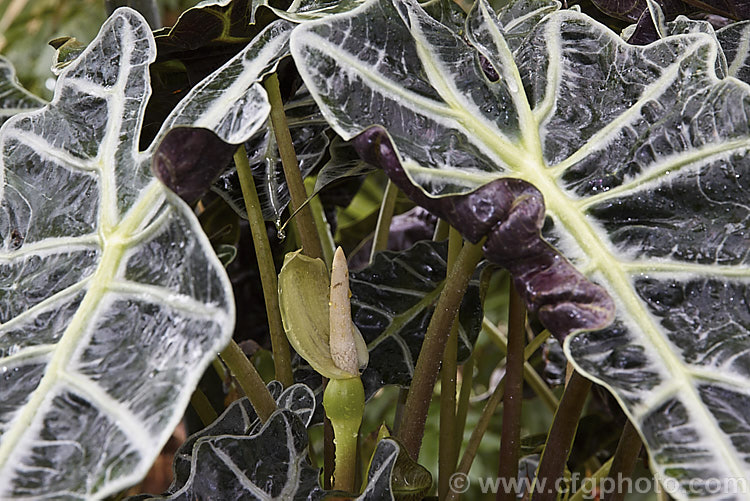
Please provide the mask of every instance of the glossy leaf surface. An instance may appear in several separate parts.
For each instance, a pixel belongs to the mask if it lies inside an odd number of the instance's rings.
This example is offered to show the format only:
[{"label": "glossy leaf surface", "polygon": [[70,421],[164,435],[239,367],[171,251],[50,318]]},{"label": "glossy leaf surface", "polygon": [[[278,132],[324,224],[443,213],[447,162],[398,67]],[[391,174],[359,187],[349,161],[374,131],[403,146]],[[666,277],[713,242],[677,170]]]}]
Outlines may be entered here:
[{"label": "glossy leaf surface", "polygon": [[[347,141],[374,124],[386,128],[389,140],[379,137],[362,150],[381,160],[393,154],[410,182],[432,198],[466,193],[499,178],[517,178],[536,187],[546,206],[545,236],[579,270],[611,295],[618,311],[610,328],[567,336],[565,351],[580,371],[611,389],[646,439],[658,478],[677,480],[676,498],[687,498],[690,480],[748,478],[750,384],[750,210],[747,205],[750,174],[750,87],[734,78],[718,78],[715,69],[721,49],[715,38],[704,32],[670,36],[645,47],[628,46],[614,33],[579,12],[554,10],[552,2],[520,1],[510,7],[526,22],[524,37],[512,36],[521,24],[479,2],[468,16],[463,35],[437,22],[409,0],[372,0],[357,10],[300,26],[292,36],[291,49],[305,82],[335,131]],[[479,214],[494,210],[492,204],[478,204],[464,210]],[[514,253],[512,241],[507,241],[507,252]],[[466,234],[479,228],[459,227]],[[712,495],[705,490],[689,495]]]},{"label": "glossy leaf surface", "polygon": [[722,47],[726,59],[728,71],[728,75],[739,79],[746,83],[750,83],[750,21],[745,21],[730,25],[717,31],[716,35]]},{"label": "glossy leaf surface", "polygon": [[282,409],[274,412],[263,426],[247,435],[241,431],[203,436],[195,442],[191,451],[189,476],[182,487],[172,494],[164,497],[141,496],[136,499],[164,499],[173,500],[216,499],[268,500],[275,499],[304,500],[321,500],[325,493],[320,487],[318,481],[318,470],[307,463],[307,432],[303,424],[291,410]]},{"label": "glossy leaf surface", "polygon": [[[140,14],[121,8],[107,21],[94,41],[60,73],[53,101],[39,111],[17,115],[5,124],[0,135],[2,186],[0,213],[2,310],[0,314],[0,367],[5,377],[0,392],[0,497],[102,498],[135,483],[145,474],[182,415],[202,370],[228,341],[235,320],[231,285],[191,209],[150,174],[154,149],[171,125],[200,124],[226,141],[242,142],[266,119],[251,114],[263,109],[265,96],[257,93],[256,57],[273,56],[253,44],[188,94],[149,150],[139,151],[138,136],[150,90],[148,67],[156,55],[152,33]],[[212,92],[221,83],[226,89]]]},{"label": "glossy leaf surface", "polygon": [[145,147],[178,102],[199,82],[239,52],[277,17],[267,10],[256,12],[259,3],[251,0],[213,0],[204,1],[182,13],[173,26],[154,31],[157,49],[157,59],[150,67],[153,95],[147,104],[141,146]]},{"label": "glossy leaf surface", "polygon": [[356,500],[361,501],[390,500],[394,499],[394,491],[391,479],[402,447],[392,439],[382,439],[377,445],[372,457],[367,479],[367,483],[363,492]]}]

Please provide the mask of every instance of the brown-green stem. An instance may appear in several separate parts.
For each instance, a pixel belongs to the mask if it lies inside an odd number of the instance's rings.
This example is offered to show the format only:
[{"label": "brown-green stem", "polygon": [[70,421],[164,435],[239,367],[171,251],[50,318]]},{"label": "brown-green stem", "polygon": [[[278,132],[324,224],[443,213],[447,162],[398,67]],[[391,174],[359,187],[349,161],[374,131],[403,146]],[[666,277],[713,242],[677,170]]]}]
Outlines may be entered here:
[{"label": "brown-green stem", "polygon": [[573,372],[569,380],[549,432],[540,463],[531,501],[556,501],[558,493],[555,487],[559,484],[558,480],[563,476],[565,466],[577,428],[578,422],[592,383],[577,372]]},{"label": "brown-green stem", "polygon": [[438,219],[435,228],[433,236],[433,241],[441,241],[446,240],[449,236],[449,232],[450,226],[445,219]]},{"label": "brown-green stem", "polygon": [[[523,370],[524,380],[541,399],[544,404],[554,413],[559,405],[558,399],[533,366],[528,362],[524,362]],[[503,353],[507,355],[507,339],[486,317],[483,321],[483,328],[488,331],[496,345],[500,348]],[[541,334],[536,336],[529,346],[539,343],[540,344],[550,336],[549,331],[544,331],[544,335]]]},{"label": "brown-green stem", "polygon": [[258,416],[262,422],[266,422],[271,415],[276,409],[276,403],[267,388],[264,382],[251,362],[245,355],[241,348],[232,340],[228,346],[221,352],[220,356],[238,382],[241,388],[250,401]]},{"label": "brown-green stem", "polygon": [[[439,453],[438,494],[440,499],[444,499],[449,489],[450,475],[454,472],[458,457],[458,447],[456,429],[456,387],[458,336],[458,319],[454,317],[453,324],[444,351],[441,369],[440,415],[439,436]],[[453,267],[460,251],[463,239],[459,232],[451,227],[449,234],[449,244],[447,264],[448,275]]]},{"label": "brown-green stem", "polygon": [[622,482],[621,479],[630,478],[635,468],[642,446],[642,440],[632,423],[628,421],[625,426],[621,435],[609,472],[610,484],[617,487],[604,497],[604,501],[622,501],[626,494],[625,489],[619,488]]},{"label": "brown-green stem", "polygon": [[[468,474],[469,470],[478,450],[479,445],[492,417],[504,394],[504,376],[487,402],[477,423],[467,444],[456,472],[459,473]],[[536,337],[526,347],[524,351],[524,359],[528,360],[550,335],[549,331],[545,330]],[[448,493],[446,501],[455,501],[460,496],[455,490]]]},{"label": "brown-green stem", "polygon": [[[524,342],[526,311],[522,300],[511,283],[509,290],[509,305],[508,338],[505,375],[505,393],[503,399],[503,417],[498,476],[502,479],[516,479],[518,474],[518,462],[520,451],[520,439],[521,417],[523,394]],[[515,501],[517,493],[510,489],[498,489],[497,499],[503,501]]]},{"label": "brown-green stem", "polygon": [[289,344],[285,334],[279,307],[278,288],[278,279],[259,199],[250,168],[246,151],[243,144],[238,150],[234,156],[235,163],[245,204],[256,254],[268,321],[271,342],[274,359],[275,378],[286,387],[290,386],[293,382]]},{"label": "brown-green stem", "polygon": [[473,382],[473,374],[475,358],[475,351],[472,351],[472,355],[463,365],[461,369],[461,385],[458,400],[456,415],[456,442],[459,448],[462,443],[468,411]]},{"label": "brown-green stem", "polygon": [[404,409],[405,405],[408,394],[408,388],[399,388],[399,393],[397,399],[392,432],[393,436],[398,436],[402,421],[403,423]]},{"label": "brown-green stem", "polygon": [[427,329],[405,405],[403,418],[398,437],[412,458],[417,460],[421,446],[428,409],[443,353],[445,344],[471,277],[477,265],[481,260],[483,255],[482,248],[483,242],[475,244],[467,244],[463,247],[440,295],[433,315]]},{"label": "brown-green stem", "polygon": [[275,73],[266,79],[265,86],[271,106],[270,116],[274,134],[278,146],[284,172],[291,199],[291,205],[293,213],[300,209],[295,218],[294,223],[300,235],[304,254],[311,257],[324,259],[323,252],[312,213],[309,207],[303,206],[307,198],[305,187],[289,130],[280,92],[278,78]]},{"label": "brown-green stem", "polygon": [[[331,233],[331,228],[327,220],[322,203],[317,195],[311,197],[308,204],[314,218],[326,265],[330,270],[336,247],[333,237]],[[309,177],[305,179],[306,193],[314,193],[315,180]]]},{"label": "brown-green stem", "polygon": [[204,393],[197,387],[191,396],[191,406],[195,411],[203,424],[207,426],[214,422],[219,416]]}]

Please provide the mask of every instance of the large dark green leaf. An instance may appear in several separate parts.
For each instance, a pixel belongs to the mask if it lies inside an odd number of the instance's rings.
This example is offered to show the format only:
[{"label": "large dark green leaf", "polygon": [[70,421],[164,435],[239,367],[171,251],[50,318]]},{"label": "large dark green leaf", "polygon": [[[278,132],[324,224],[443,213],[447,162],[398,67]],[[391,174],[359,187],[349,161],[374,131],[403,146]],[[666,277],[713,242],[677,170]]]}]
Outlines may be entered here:
[{"label": "large dark green leaf", "polygon": [[273,67],[277,46],[286,47],[291,25],[285,21],[270,27],[265,35],[189,92],[147,151],[138,148],[138,135],[150,89],[148,66],[156,57],[152,33],[140,14],[121,8],[105,23],[96,39],[59,74],[54,100],[40,110],[16,115],[0,128],[1,203],[0,208],[0,297],[0,370],[3,374],[0,399],[0,497],[99,499],[137,482],[145,474],[176,425],[204,368],[228,342],[235,319],[231,285],[191,209],[151,175],[152,160],[159,141],[171,127],[198,124],[227,142],[242,143],[266,120],[267,98],[257,84],[265,69]]},{"label": "large dark green leaf", "polygon": [[[371,0],[360,9],[297,27],[291,41],[293,56],[307,85],[336,132],[348,141],[376,123],[386,128],[388,137],[369,132],[367,153],[403,169],[409,185],[422,187],[422,198],[464,194],[499,178],[508,186],[523,182],[537,187],[526,194],[544,201],[548,222],[546,234],[571,264],[610,293],[618,310],[611,328],[568,336],[564,349],[578,370],[611,389],[646,440],[657,477],[680,487],[670,494],[684,499],[692,485],[711,478],[749,480],[750,414],[750,210],[747,203],[750,186],[750,86],[733,78],[718,79],[715,69],[721,49],[713,36],[702,32],[670,36],[644,47],[628,46],[615,33],[574,10],[548,13],[513,47],[510,43],[516,24],[479,1],[467,19],[464,38],[440,24],[409,0]],[[456,215],[485,214],[496,210],[491,198],[481,197]],[[509,224],[503,216],[493,219],[499,231],[534,223],[521,217]],[[538,10],[540,2],[515,2],[516,9]],[[564,295],[584,282],[563,280]],[[511,239],[504,241],[506,256],[518,251]],[[461,231],[475,232],[475,225],[463,225]],[[496,70],[487,72],[482,57]]]},{"label": "large dark green leaf", "polygon": [[166,117],[191,88],[239,52],[270,23],[277,18],[270,11],[264,10],[256,13],[259,3],[251,0],[213,0],[203,2],[181,14],[174,26],[156,31],[157,59],[150,67],[153,94],[147,106],[141,142],[144,148],[159,128]]},{"label": "large dark green leaf", "polygon": [[[191,491],[193,495],[206,496],[211,493],[200,490],[206,486],[202,484],[196,485],[192,473],[195,466],[193,462],[194,452],[199,442],[208,438],[227,435],[243,437],[258,433],[263,426],[248,399],[245,397],[232,403],[216,421],[202,430],[190,436],[180,448],[175,455],[173,466],[174,474],[174,479],[168,490],[173,496],[185,490],[188,484],[194,484]],[[274,381],[269,384],[269,390],[276,401],[279,408],[289,410],[298,416],[305,427],[309,424],[316,405],[313,393],[306,385],[296,384],[284,390],[280,383]]]},{"label": "large dark green leaf", "polygon": [[[269,500],[274,499],[297,500],[320,500],[325,494],[318,482],[318,469],[311,466],[307,460],[307,430],[296,414],[286,409],[280,409],[273,413],[265,424],[258,430],[246,435],[241,431],[233,433],[209,434],[201,437],[193,445],[190,457],[189,476],[179,490],[165,496],[140,496],[135,499],[174,500],[215,499]],[[231,406],[223,416],[230,417]],[[220,428],[225,425],[213,424]],[[231,414],[242,412],[235,410]]]},{"label": "large dark green leaf", "polygon": [[216,0],[204,2],[182,13],[173,27],[160,30],[155,35],[158,55],[154,68],[157,74],[168,73],[178,69],[184,71],[189,81],[196,83],[220,66],[237,53],[269,23],[273,18],[266,16],[256,24],[256,11],[260,3],[252,0]]},{"label": "large dark green leaf", "polygon": [[14,115],[21,112],[40,108],[46,104],[44,101],[25,90],[18,82],[16,76],[13,66],[4,58],[0,57],[0,126],[8,119]]}]

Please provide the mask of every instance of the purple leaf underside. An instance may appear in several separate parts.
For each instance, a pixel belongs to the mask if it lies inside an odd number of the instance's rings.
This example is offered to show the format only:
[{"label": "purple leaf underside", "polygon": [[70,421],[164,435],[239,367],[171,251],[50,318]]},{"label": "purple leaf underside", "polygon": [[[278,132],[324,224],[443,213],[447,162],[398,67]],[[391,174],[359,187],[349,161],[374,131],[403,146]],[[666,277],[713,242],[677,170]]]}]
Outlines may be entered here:
[{"label": "purple leaf underside", "polygon": [[211,185],[220,174],[228,168],[237,145],[231,145],[223,141],[214,133],[208,129],[184,127],[178,127],[169,131],[159,145],[153,158],[152,167],[154,174],[169,188],[190,204],[196,201],[210,189]]}]

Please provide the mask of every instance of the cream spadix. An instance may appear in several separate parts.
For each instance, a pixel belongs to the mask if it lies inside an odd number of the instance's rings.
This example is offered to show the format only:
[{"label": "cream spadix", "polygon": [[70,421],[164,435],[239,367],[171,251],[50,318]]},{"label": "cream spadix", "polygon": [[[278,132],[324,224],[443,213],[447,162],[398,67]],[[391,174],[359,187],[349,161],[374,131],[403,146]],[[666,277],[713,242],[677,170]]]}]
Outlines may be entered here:
[{"label": "cream spadix", "polygon": [[338,247],[334,255],[331,276],[331,283],[329,299],[330,349],[332,359],[337,367],[354,375],[358,375],[360,369],[366,367],[369,357],[366,345],[361,334],[351,318],[349,275],[346,258],[341,247]]}]

